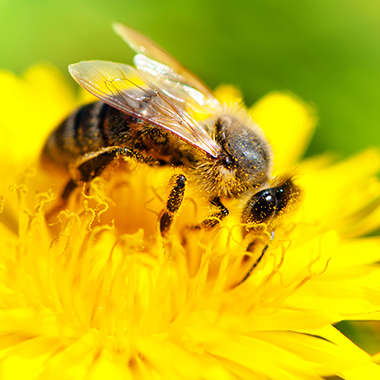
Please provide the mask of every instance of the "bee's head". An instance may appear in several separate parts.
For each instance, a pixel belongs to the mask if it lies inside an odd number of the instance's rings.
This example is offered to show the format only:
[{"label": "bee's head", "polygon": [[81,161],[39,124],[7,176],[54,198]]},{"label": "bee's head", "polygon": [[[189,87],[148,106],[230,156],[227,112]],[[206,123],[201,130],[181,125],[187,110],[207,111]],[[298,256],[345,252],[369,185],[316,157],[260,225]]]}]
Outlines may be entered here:
[{"label": "bee's head", "polygon": [[272,153],[270,147],[258,126],[249,118],[245,117],[239,117],[226,115],[218,118],[215,124],[215,138],[218,144],[221,148],[221,152],[217,160],[219,164],[233,175],[234,179],[231,185],[231,192],[237,194],[241,193],[251,188],[256,188],[268,180],[271,171]]},{"label": "bee's head", "polygon": [[195,181],[199,187],[204,189],[212,197],[216,196],[235,197],[252,189],[256,189],[268,182],[268,178],[271,170],[272,154],[271,149],[260,129],[246,113],[239,112],[222,112],[219,116],[212,120],[208,120],[206,127],[214,135],[214,139],[218,145],[220,149],[218,157],[210,157],[196,160],[193,171],[196,175]]}]

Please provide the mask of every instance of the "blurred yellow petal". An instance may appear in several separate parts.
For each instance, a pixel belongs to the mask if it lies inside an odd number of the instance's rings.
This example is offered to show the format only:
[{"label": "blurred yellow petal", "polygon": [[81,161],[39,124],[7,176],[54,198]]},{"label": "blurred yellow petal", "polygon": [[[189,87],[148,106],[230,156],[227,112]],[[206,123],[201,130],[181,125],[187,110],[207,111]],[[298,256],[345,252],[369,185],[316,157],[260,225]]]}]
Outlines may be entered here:
[{"label": "blurred yellow petal", "polygon": [[300,100],[295,96],[289,93],[274,92],[265,96],[252,106],[250,110],[252,117],[259,125],[263,130],[274,151],[275,173],[276,175],[288,169],[294,165],[300,160],[308,145],[313,134],[317,121],[316,113],[313,107]]},{"label": "blurred yellow petal", "polygon": [[314,171],[308,170],[308,164],[304,170],[302,163],[299,168],[300,183],[309,190],[303,195],[303,204],[306,210],[305,217],[312,223],[312,219],[308,215],[320,220],[327,225],[333,225],[346,233],[345,237],[354,237],[369,233],[379,226],[379,200],[380,186],[379,182],[375,177],[380,168],[380,153],[375,150],[368,150],[349,159],[328,166],[326,170]]},{"label": "blurred yellow petal", "polygon": [[9,72],[0,71],[0,88],[4,89],[0,94],[0,100],[2,107],[2,115],[0,119],[0,149],[4,157],[9,157],[9,163],[19,163],[36,156],[40,150],[49,130],[67,115],[74,106],[74,95],[62,74],[54,67],[47,65],[39,65],[31,68],[20,78]]},{"label": "blurred yellow petal", "polygon": [[228,105],[232,104],[233,103],[241,103],[243,99],[243,96],[240,90],[235,87],[231,85],[225,84],[221,85],[219,85],[216,89],[214,93],[215,97],[223,104],[224,103]]},{"label": "blurred yellow petal", "polygon": [[380,239],[377,237],[370,238],[346,239],[336,246],[333,257],[329,264],[329,269],[338,268],[352,267],[356,268],[361,265],[366,265],[375,262],[380,261]]},{"label": "blurred yellow petal", "polygon": [[349,380],[376,380],[380,378],[380,366],[373,363],[366,363],[368,364],[361,365],[349,370],[343,371],[342,375],[344,379]]}]

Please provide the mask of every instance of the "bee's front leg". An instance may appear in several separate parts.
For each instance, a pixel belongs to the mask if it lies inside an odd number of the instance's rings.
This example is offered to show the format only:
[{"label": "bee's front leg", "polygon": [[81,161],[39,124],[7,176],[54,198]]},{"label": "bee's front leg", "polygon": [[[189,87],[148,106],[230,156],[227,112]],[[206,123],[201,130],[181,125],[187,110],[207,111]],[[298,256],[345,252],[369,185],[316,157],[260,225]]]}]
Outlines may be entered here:
[{"label": "bee's front leg", "polygon": [[201,222],[201,223],[193,225],[188,226],[187,228],[191,230],[198,230],[202,229],[206,230],[210,230],[217,226],[221,221],[223,219],[229,215],[229,211],[228,210],[222,203],[219,198],[220,197],[214,197],[210,202],[212,206],[216,207],[218,211],[212,214]]},{"label": "bee's front leg", "polygon": [[[263,249],[262,249],[260,254],[251,266],[247,273],[246,274],[241,281],[236,284],[236,286],[239,286],[249,278],[252,272],[258,265],[261,261],[269,247],[269,244],[273,241],[275,232],[274,233],[274,229],[270,234],[270,239],[266,244]],[[251,251],[252,250],[250,249],[254,247],[256,241],[254,239],[250,244],[247,249],[247,251]]]},{"label": "bee's front leg", "polygon": [[229,211],[228,210],[222,203],[219,198],[220,197],[216,197],[210,201],[211,205],[216,207],[219,210],[215,213],[214,213],[209,217],[205,219],[200,223],[200,227],[206,230],[210,230],[217,226],[220,222],[223,219],[229,215]]}]

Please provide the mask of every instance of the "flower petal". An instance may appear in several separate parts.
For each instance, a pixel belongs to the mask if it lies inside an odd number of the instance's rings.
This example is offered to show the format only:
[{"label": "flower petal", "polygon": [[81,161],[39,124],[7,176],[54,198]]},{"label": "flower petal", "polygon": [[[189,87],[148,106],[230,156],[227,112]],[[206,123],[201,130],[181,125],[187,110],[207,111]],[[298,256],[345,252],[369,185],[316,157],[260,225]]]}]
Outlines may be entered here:
[{"label": "flower petal", "polygon": [[20,162],[39,153],[48,133],[74,106],[74,95],[67,85],[66,80],[60,72],[52,66],[44,65],[39,65],[31,68],[26,72],[23,78],[19,78],[12,73],[4,71],[0,71],[0,88],[5,89],[0,92],[1,115],[0,124],[0,153],[3,161],[6,157],[9,162]]},{"label": "flower petal", "polygon": [[290,93],[272,92],[262,98],[252,106],[251,111],[252,118],[256,121],[263,130],[274,151],[274,155],[275,165],[274,169],[276,174],[288,169],[293,165],[301,158],[307,147],[314,131],[317,121],[317,117],[314,108],[302,101]]}]

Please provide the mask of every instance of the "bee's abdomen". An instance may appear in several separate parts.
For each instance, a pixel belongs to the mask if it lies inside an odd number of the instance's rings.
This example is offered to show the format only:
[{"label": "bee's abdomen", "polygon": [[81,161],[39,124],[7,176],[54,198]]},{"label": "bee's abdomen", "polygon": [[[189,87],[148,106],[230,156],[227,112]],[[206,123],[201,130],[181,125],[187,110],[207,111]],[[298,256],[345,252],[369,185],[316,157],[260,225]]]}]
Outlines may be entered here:
[{"label": "bee's abdomen", "polygon": [[57,167],[66,168],[79,157],[88,152],[92,152],[106,146],[110,145],[108,130],[108,120],[111,107],[99,101],[94,103],[84,106],[76,110],[53,131],[46,143],[42,153],[42,157],[43,161],[50,161]]}]

